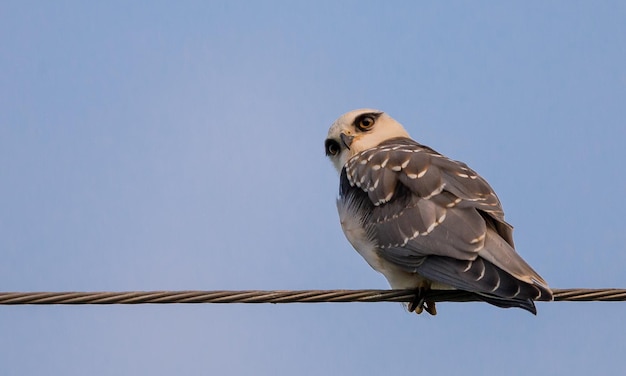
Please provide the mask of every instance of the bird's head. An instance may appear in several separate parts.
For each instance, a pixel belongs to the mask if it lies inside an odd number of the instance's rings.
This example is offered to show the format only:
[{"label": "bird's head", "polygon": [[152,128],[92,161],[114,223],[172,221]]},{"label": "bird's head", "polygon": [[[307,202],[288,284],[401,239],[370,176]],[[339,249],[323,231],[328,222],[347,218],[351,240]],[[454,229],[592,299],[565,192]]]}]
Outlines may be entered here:
[{"label": "bird's head", "polygon": [[327,155],[333,163],[338,172],[341,172],[342,168],[351,157],[362,151],[369,149],[378,145],[382,142],[389,139],[399,137],[410,137],[402,125],[385,113],[381,111],[369,109],[359,109],[347,113],[338,118],[330,127],[325,143],[325,151]]}]

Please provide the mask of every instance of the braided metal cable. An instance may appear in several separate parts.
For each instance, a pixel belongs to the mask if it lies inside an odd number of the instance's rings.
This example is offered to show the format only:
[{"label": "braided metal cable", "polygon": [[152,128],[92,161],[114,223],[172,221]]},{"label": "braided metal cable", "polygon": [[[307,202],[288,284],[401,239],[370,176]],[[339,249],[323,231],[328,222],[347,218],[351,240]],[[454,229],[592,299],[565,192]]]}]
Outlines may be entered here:
[{"label": "braided metal cable", "polygon": [[[142,291],[118,292],[0,292],[0,305],[49,304],[161,304],[184,303],[308,303],[331,302],[411,302],[415,297],[415,290],[306,290],[284,291],[279,290],[269,291],[258,290],[230,291]],[[553,289],[554,301],[626,301],[626,289]],[[426,295],[426,299],[438,302],[456,302],[479,301],[476,295],[467,292],[446,290],[431,290]]]}]

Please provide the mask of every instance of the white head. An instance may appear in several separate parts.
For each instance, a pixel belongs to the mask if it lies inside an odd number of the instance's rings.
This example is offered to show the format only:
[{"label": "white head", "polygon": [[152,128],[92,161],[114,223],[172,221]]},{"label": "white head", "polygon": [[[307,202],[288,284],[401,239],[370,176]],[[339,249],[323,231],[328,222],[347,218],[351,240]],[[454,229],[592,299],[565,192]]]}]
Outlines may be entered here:
[{"label": "white head", "polygon": [[370,109],[359,109],[347,113],[338,118],[330,127],[325,144],[326,155],[330,158],[339,173],[347,161],[353,156],[360,152],[376,146],[382,142],[389,139],[399,137],[410,137],[402,125],[385,113],[381,111]]}]

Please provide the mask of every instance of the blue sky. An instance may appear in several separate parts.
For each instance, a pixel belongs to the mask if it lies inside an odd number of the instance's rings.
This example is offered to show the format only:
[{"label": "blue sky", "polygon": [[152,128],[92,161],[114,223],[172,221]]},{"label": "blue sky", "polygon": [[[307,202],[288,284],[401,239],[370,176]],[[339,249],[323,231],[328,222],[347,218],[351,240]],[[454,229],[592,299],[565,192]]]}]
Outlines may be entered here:
[{"label": "blue sky", "polygon": [[[343,237],[334,208],[339,179],[322,151],[328,126],[343,113],[362,106],[382,109],[402,123],[415,139],[473,167],[495,187],[515,232],[517,249],[553,287],[626,287],[625,176],[626,147],[626,5],[615,1],[485,2],[349,1],[289,2],[42,2],[5,1],[0,4],[0,291],[62,291],[388,288],[384,278],[369,268]],[[626,373],[623,355],[625,303],[538,303],[539,315],[477,303],[441,303],[437,317],[408,315],[398,303],[293,305],[0,306],[0,374],[7,375],[334,374],[575,374]]]}]

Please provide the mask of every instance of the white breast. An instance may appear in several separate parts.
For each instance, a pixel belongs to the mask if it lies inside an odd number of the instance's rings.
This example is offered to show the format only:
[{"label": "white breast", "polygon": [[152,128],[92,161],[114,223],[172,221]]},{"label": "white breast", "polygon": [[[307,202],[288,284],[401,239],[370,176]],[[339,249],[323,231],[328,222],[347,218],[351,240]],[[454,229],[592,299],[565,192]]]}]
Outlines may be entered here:
[{"label": "white breast", "polygon": [[397,266],[388,262],[379,255],[379,250],[376,243],[370,239],[362,225],[361,221],[353,206],[343,200],[339,199],[337,203],[338,210],[342,228],[345,235],[351,244],[373,269],[383,274],[386,278],[393,289],[412,289],[418,287],[422,278],[416,274],[407,272],[401,269]]}]

